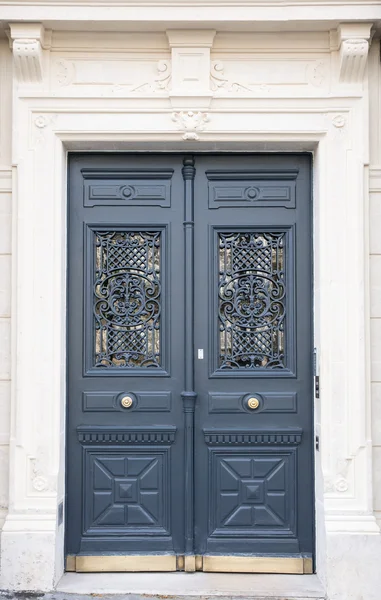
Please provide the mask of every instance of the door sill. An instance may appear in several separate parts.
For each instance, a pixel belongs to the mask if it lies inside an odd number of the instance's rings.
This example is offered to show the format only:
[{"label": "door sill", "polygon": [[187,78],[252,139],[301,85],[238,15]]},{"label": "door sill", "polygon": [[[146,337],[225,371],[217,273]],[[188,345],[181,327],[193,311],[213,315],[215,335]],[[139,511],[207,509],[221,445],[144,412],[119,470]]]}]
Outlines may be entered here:
[{"label": "door sill", "polygon": [[65,573],[59,582],[54,593],[54,600],[68,600],[68,594],[76,594],[76,600],[89,600],[96,595],[109,597],[113,595],[113,600],[143,600],[149,598],[153,600],[169,596],[173,599],[193,600],[197,598],[210,598],[217,600],[250,598],[252,600],[324,600],[326,596],[322,584],[316,575],[284,575],[213,573],[195,573],[190,576],[186,573],[175,573],[110,573]]},{"label": "door sill", "polygon": [[69,555],[66,559],[66,571],[79,573],[146,572],[168,572],[181,571],[192,572],[199,571],[216,573],[287,574],[313,574],[312,558],[301,556],[288,557],[264,556],[242,556],[232,555],[228,556],[218,555],[190,556],[162,555],[81,555],[75,556]]}]

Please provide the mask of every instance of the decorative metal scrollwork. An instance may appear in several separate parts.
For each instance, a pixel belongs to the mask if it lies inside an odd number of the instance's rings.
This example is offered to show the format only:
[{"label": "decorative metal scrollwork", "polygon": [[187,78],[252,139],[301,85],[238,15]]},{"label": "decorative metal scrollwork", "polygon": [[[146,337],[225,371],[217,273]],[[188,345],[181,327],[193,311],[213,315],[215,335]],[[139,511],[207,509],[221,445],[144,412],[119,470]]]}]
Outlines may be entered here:
[{"label": "decorative metal scrollwork", "polygon": [[95,270],[94,293],[95,355],[94,366],[102,368],[123,368],[160,367],[161,357],[160,325],[161,311],[161,233],[148,231],[109,231],[95,233]]},{"label": "decorative metal scrollwork", "polygon": [[219,339],[219,369],[285,369],[285,320],[286,314],[285,297],[286,293],[285,274],[285,233],[249,232],[241,232],[223,233],[219,232],[218,236],[219,268],[218,295]]}]

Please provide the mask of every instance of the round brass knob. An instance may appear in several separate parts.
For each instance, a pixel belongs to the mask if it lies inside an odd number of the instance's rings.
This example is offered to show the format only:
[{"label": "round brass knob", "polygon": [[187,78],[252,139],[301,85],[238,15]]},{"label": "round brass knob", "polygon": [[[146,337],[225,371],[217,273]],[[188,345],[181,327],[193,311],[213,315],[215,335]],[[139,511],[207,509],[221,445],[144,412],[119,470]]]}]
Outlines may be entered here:
[{"label": "round brass knob", "polygon": [[129,408],[132,406],[133,402],[133,400],[131,396],[124,396],[121,400],[121,404],[123,408]]},{"label": "round brass knob", "polygon": [[249,397],[247,404],[250,409],[254,410],[258,408],[260,404],[259,400],[255,397],[251,397],[250,399]]}]

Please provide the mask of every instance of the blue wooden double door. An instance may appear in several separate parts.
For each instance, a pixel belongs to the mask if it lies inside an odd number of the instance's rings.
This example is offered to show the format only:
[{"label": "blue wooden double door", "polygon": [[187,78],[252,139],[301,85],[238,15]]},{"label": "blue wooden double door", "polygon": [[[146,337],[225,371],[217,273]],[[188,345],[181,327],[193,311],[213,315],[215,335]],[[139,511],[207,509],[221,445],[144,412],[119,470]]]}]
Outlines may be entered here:
[{"label": "blue wooden double door", "polygon": [[69,156],[68,248],[68,366],[66,548],[67,568],[79,571],[180,570],[305,573],[313,570],[314,526],[312,322],[312,235],[311,160],[309,154],[117,154],[74,154]]}]

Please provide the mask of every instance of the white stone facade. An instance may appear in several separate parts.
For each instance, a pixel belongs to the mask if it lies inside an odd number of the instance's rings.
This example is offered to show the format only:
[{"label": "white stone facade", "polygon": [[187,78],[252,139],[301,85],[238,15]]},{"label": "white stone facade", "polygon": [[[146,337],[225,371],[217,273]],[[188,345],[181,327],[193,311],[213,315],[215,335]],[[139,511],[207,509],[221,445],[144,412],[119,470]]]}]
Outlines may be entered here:
[{"label": "white stone facade", "polygon": [[64,525],[57,520],[58,507],[65,495],[66,152],[80,150],[312,151],[314,155],[314,304],[315,344],[319,351],[321,398],[316,400],[316,432],[320,439],[320,451],[316,452],[316,535],[317,573],[326,587],[329,600],[378,600],[380,596],[381,520],[381,94],[380,39],[381,5],[380,1],[266,0],[217,1],[151,0],[136,1],[64,0],[60,2],[0,1],[3,29],[0,39],[0,493],[1,558],[0,589],[51,591],[62,575],[64,562]]}]

